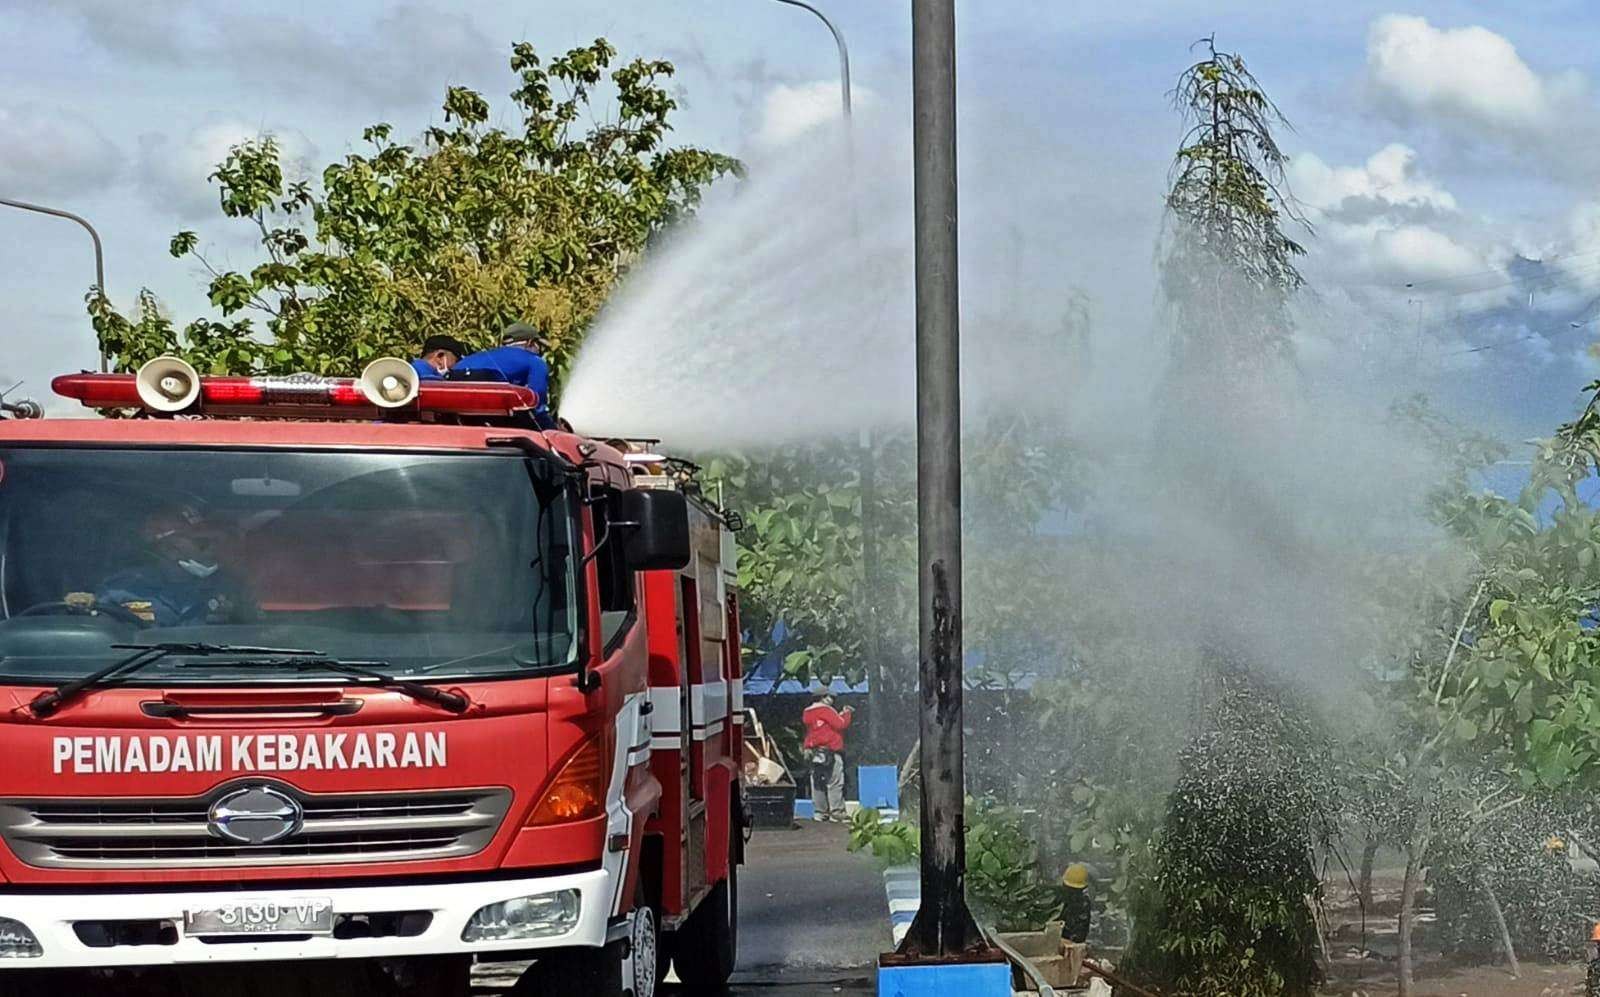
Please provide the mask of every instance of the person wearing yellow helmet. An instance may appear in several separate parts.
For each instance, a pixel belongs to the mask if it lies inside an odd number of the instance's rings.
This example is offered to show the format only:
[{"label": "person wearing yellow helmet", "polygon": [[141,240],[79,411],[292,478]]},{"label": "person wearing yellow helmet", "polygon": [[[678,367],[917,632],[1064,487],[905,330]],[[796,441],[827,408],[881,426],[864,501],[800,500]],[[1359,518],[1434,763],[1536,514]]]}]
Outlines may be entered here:
[{"label": "person wearing yellow helmet", "polygon": [[1061,888],[1059,892],[1062,904],[1063,936],[1065,940],[1081,944],[1087,941],[1091,916],[1091,900],[1088,889],[1089,873],[1087,866],[1081,863],[1075,863],[1067,867],[1061,879]]}]

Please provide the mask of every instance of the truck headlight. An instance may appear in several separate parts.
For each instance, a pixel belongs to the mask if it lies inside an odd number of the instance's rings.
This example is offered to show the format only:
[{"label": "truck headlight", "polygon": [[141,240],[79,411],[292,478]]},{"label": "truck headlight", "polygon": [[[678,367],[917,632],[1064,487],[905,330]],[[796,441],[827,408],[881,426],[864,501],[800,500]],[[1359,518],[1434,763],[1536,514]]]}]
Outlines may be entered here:
[{"label": "truck headlight", "polygon": [[579,890],[568,890],[516,898],[484,906],[474,913],[462,932],[462,940],[468,942],[547,938],[561,935],[575,927],[579,918],[581,903]]},{"label": "truck headlight", "polygon": [[42,956],[42,949],[35,935],[25,924],[13,919],[0,917],[0,959],[17,959],[36,958]]}]

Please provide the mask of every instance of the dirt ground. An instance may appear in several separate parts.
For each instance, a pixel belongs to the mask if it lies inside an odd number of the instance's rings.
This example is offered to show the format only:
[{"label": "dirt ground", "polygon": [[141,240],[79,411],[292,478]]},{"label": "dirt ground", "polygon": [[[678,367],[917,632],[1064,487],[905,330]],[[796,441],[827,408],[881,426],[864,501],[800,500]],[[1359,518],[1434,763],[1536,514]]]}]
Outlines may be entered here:
[{"label": "dirt ground", "polygon": [[[1512,979],[1505,968],[1479,967],[1447,971],[1442,975],[1419,973],[1416,986],[1420,997],[1580,997],[1584,991],[1584,966],[1531,964],[1524,962],[1520,979]],[[1394,973],[1390,971],[1359,980],[1343,980],[1324,988],[1323,993],[1345,997],[1377,997],[1394,993],[1397,985]]]},{"label": "dirt ground", "polygon": [[[1374,876],[1373,905],[1364,914],[1344,884],[1328,884],[1324,902],[1326,942],[1331,973],[1323,993],[1345,997],[1376,997],[1396,993],[1398,976],[1398,913],[1400,888],[1398,876]],[[1424,897],[1419,906],[1414,939],[1415,975],[1419,997],[1583,997],[1586,968],[1581,964],[1554,964],[1523,955],[1520,978],[1513,978],[1500,951],[1484,952],[1482,959],[1445,958],[1428,944],[1435,918]]]}]

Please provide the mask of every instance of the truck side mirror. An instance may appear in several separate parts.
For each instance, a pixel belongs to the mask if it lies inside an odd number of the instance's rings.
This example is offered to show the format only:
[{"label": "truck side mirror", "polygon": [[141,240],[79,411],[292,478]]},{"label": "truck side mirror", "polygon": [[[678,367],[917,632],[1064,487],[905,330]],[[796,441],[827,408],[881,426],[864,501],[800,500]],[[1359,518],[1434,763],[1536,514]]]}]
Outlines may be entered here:
[{"label": "truck side mirror", "polygon": [[688,566],[691,555],[687,502],[680,492],[657,489],[629,489],[621,492],[616,499],[612,527],[618,529],[628,567],[637,570],[678,570]]}]

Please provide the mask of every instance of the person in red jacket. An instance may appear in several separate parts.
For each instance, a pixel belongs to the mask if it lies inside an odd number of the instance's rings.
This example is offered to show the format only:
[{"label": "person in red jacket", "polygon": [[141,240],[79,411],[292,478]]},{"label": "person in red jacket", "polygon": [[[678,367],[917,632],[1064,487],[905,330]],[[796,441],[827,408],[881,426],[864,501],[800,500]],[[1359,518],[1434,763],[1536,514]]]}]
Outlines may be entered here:
[{"label": "person in red jacket", "polygon": [[844,789],[843,732],[851,725],[853,709],[848,706],[841,712],[834,708],[834,696],[824,691],[803,713],[802,718],[805,729],[803,747],[811,764],[811,781],[815,821],[845,820]]}]

